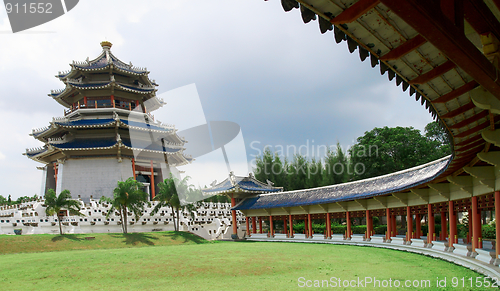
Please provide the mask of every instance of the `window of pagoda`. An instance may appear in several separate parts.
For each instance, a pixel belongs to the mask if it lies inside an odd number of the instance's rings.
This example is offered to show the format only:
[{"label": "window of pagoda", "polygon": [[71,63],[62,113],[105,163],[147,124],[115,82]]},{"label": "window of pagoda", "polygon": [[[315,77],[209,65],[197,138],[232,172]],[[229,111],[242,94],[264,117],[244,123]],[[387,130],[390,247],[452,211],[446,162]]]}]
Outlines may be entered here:
[{"label": "window of pagoda", "polygon": [[115,97],[115,107],[118,108],[131,110],[135,109],[136,106],[135,101],[133,101],[125,99]]},{"label": "window of pagoda", "polygon": [[87,107],[90,108],[109,108],[113,107],[112,100],[111,96],[106,96],[102,97],[87,97]]}]

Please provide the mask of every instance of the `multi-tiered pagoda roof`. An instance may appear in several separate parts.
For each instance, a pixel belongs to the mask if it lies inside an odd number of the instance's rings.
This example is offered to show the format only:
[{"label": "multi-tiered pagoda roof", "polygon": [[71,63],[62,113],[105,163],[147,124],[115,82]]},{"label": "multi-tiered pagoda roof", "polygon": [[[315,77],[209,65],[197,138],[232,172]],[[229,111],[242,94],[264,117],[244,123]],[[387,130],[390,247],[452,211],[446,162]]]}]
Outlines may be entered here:
[{"label": "multi-tiered pagoda roof", "polygon": [[[140,178],[154,185],[154,175],[165,178],[162,170],[171,166],[180,166],[189,163],[193,158],[184,154],[186,140],[178,135],[174,126],[155,121],[151,112],[166,104],[156,96],[156,82],[148,78],[149,74],[146,68],[139,68],[121,61],[111,53],[111,42],[101,42],[102,52],[96,59],[79,62],[72,62],[70,71],[56,75],[66,86],[62,89],[53,91],[48,95],[65,107],[64,116],[55,118],[46,127],[32,130],[31,136],[43,143],[42,147],[26,150],[25,155],[36,161],[53,166],[53,171],[46,166],[48,184],[55,185],[59,183],[62,188],[73,188],[77,192],[96,191],[87,187],[88,181],[95,183],[96,177],[105,176],[107,180],[94,188],[105,189],[109,184],[116,185],[116,179],[125,179],[132,176],[141,175],[150,176]],[[87,182],[83,182],[81,175],[86,175]],[[79,169],[83,169],[86,174],[80,174]],[[112,172],[121,173],[113,176]],[[115,162],[109,160],[116,157]],[[80,182],[80,186],[72,186]],[[154,198],[154,189],[151,190]]]}]

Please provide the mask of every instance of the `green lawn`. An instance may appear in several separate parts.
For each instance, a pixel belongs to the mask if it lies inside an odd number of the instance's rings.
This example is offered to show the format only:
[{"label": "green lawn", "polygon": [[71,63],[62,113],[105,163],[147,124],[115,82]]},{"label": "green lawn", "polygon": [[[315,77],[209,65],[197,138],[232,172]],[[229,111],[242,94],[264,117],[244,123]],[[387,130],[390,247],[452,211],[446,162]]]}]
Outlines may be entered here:
[{"label": "green lawn", "polygon": [[[27,253],[0,254],[0,290],[274,290],[321,289],[317,288],[298,288],[300,282],[314,284],[314,280],[329,280],[334,277],[346,280],[369,277],[379,280],[400,280],[401,284],[406,280],[430,280],[431,288],[410,288],[414,290],[486,290],[482,288],[452,288],[452,277],[458,278],[461,287],[463,277],[465,284],[470,284],[469,278],[484,280],[480,275],[470,270],[437,259],[404,252],[367,247],[300,243],[223,242],[209,243],[189,234],[164,232],[160,233],[133,234],[126,236],[119,234],[93,234],[95,240],[84,240],[85,234],[63,237],[51,235],[11,236],[0,236],[0,253],[12,252],[4,247],[22,250],[24,245]],[[334,290],[383,290],[388,289],[371,285],[367,288],[327,288]],[[436,278],[447,280],[447,288],[436,288]],[[50,244],[50,250],[60,250],[41,252],[44,243]],[[389,288],[389,290],[409,290],[409,288]],[[31,244],[31,239],[37,243]]]}]

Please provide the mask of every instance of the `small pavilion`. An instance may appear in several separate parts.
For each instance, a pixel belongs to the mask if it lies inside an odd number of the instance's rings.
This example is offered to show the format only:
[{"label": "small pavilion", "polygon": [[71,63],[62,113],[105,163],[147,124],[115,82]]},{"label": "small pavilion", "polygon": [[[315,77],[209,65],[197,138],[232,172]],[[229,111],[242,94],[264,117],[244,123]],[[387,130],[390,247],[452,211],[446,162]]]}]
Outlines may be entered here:
[{"label": "small pavilion", "polygon": [[[260,194],[278,193],[283,191],[283,187],[274,187],[272,181],[267,181],[267,184],[259,181],[250,173],[248,177],[235,176],[233,172],[230,172],[229,177],[217,184],[213,183],[212,187],[202,190],[205,195],[227,195],[231,200],[231,207],[235,207],[242,199],[254,197]],[[232,221],[233,231],[231,235],[232,239],[238,239],[237,230],[236,210],[232,209]],[[252,229],[256,230],[256,217],[252,217]],[[262,232],[262,219],[259,217],[259,228],[261,234]],[[246,223],[247,235],[249,228],[249,216],[246,219]]]}]

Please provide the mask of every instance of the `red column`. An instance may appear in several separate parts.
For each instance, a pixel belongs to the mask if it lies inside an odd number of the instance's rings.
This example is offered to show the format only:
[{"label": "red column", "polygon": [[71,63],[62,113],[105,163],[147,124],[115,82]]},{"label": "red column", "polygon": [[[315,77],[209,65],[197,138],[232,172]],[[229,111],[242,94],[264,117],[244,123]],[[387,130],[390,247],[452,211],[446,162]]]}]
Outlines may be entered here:
[{"label": "red column", "polygon": [[447,221],[446,212],[441,212],[441,227],[440,240],[446,240],[447,234]]},{"label": "red column", "polygon": [[84,96],[84,104],[86,108],[87,106],[87,98],[88,97]]},{"label": "red column", "polygon": [[473,196],[475,197],[472,197],[472,209],[473,217],[472,221],[473,225],[472,249],[473,252],[477,248],[482,248],[482,240],[481,227],[482,229],[481,222],[481,213],[479,208],[478,207],[478,200],[477,196]]},{"label": "red column", "polygon": [[134,180],[136,180],[136,176],[135,165],[135,159],[132,159],[132,168]]},{"label": "red column", "polygon": [[411,211],[411,207],[409,206],[407,206],[407,241],[411,241],[412,236],[413,232],[413,223]]},{"label": "red column", "polygon": [[57,184],[58,168],[57,163],[54,162],[53,165],[54,171],[55,185],[54,190],[55,192],[57,188]]},{"label": "red column", "polygon": [[397,224],[396,215],[392,215],[392,224],[391,222],[392,228],[392,236],[394,236],[394,238],[397,234]]},{"label": "red column", "polygon": [[111,97],[111,99],[112,107],[115,108],[115,102],[114,95],[109,96]]},{"label": "red column", "polygon": [[269,235],[270,237],[274,237],[274,233],[273,218],[272,216],[269,216],[269,222],[270,226]]},{"label": "red column", "polygon": [[346,217],[347,231],[347,235],[346,240],[347,238],[350,239],[351,237],[351,225],[350,214],[348,210],[346,213]]},{"label": "red column", "polygon": [[327,213],[326,218],[326,232],[327,238],[331,238],[332,235],[331,230],[331,213]]},{"label": "red column", "polygon": [[287,235],[288,238],[287,229],[287,218],[288,217],[284,216],[283,221],[284,225],[283,226],[283,233]]},{"label": "red column", "polygon": [[386,215],[387,225],[386,236],[386,240],[390,240],[392,227],[391,228],[392,221],[390,213],[390,209],[388,208],[386,208]]},{"label": "red column", "polygon": [[453,244],[456,243],[457,229],[457,222],[456,213],[454,207],[454,203],[453,201],[449,201],[449,235],[450,233],[449,240],[449,247],[453,247]]},{"label": "red column", "polygon": [[[498,259],[500,254],[500,223],[498,222],[495,223],[496,227],[496,241],[495,239],[496,245],[495,249],[496,251],[496,259]],[[500,191],[495,191],[495,197],[494,201],[495,205],[495,222],[497,217],[500,219]]]},{"label": "red column", "polygon": [[[155,197],[155,190],[154,175],[153,162],[151,159],[150,163],[151,167],[151,189],[152,199],[156,198]],[[235,206],[233,205],[232,205],[233,207]]]},{"label": "red column", "polygon": [[259,233],[262,234],[263,233],[262,222],[262,218],[260,217],[258,218],[259,222]]},{"label": "red column", "polygon": [[427,237],[428,239],[428,243],[431,243],[433,240],[435,231],[434,226],[435,220],[434,222],[434,217],[433,208],[431,204],[428,204],[428,233]]},{"label": "red column", "polygon": [[252,233],[254,233],[255,235],[256,231],[256,217],[252,217]]},{"label": "red column", "polygon": [[292,238],[294,237],[293,226],[293,222],[292,215],[289,215],[289,229],[290,227],[289,232],[290,233],[289,237]]},{"label": "red column", "polygon": [[[237,228],[236,211],[234,210],[232,210],[232,215],[233,233],[231,234],[237,235]],[[231,207],[234,207],[235,205],[235,199],[232,193],[231,198]]]},{"label": "red column", "polygon": [[415,217],[416,230],[415,234],[415,238],[420,239],[421,235],[421,219],[420,214],[416,214]]},{"label": "red column", "polygon": [[366,210],[366,224],[367,228],[366,233],[366,239],[370,238],[372,234],[373,222],[372,217],[370,215],[370,211],[368,210]]},{"label": "red column", "polygon": [[250,231],[249,217],[246,217],[246,232],[248,236],[251,236]]},{"label": "red column", "polygon": [[308,232],[308,237],[311,238],[313,237],[313,233],[312,224],[311,214],[308,214],[308,228],[309,234]]}]

